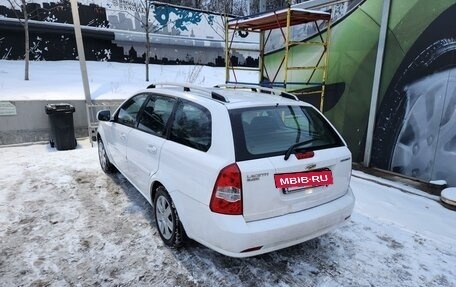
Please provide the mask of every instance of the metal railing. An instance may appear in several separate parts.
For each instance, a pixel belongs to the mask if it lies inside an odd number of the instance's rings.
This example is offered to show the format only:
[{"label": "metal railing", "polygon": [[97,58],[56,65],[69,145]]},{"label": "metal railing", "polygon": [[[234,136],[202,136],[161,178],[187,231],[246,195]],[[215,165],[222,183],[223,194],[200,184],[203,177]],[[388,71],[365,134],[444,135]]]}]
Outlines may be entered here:
[{"label": "metal railing", "polygon": [[98,102],[94,104],[90,104],[86,105],[87,110],[88,122],[88,132],[90,141],[92,146],[93,146],[93,142],[97,142],[96,135],[99,121],[98,121],[97,117],[97,113],[102,110],[110,110],[112,114],[120,105],[123,101],[124,100],[107,100],[99,102]]}]

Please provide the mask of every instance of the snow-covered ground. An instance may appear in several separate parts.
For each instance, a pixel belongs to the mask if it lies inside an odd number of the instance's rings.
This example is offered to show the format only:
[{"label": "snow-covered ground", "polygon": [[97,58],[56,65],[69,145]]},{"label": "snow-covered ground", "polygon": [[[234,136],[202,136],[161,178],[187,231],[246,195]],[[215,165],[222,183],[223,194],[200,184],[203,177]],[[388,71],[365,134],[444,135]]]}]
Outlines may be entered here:
[{"label": "snow-covered ground", "polygon": [[[43,144],[12,147],[0,147],[0,274],[0,286],[112,286],[116,285],[129,286],[456,286],[456,213],[441,206],[437,198],[419,190],[355,171],[351,183],[357,199],[353,216],[349,222],[335,231],[314,240],[276,252],[252,258],[236,259],[223,256],[194,242],[179,250],[170,249],[164,246],[156,231],[151,207],[122,175],[106,176],[99,167],[96,149],[91,147],[87,140],[79,141],[78,149],[58,152]],[[209,87],[224,82],[224,69],[198,66],[167,66],[151,65],[151,82],[144,82],[144,65],[97,62],[88,62],[89,83],[93,99],[122,99],[153,82],[188,82]],[[78,61],[41,62],[31,62],[30,81],[23,81],[23,61],[0,61],[0,101],[29,100],[63,100],[84,98]],[[243,81],[254,82],[258,79],[255,71],[243,71],[236,75]]]},{"label": "snow-covered ground", "polygon": [[[87,61],[87,71],[92,100],[109,99],[123,99],[155,82],[165,82],[188,83],[204,86],[212,86],[225,83],[225,68],[194,65],[181,65],[177,66],[165,65],[150,65],[150,82],[145,82],[145,64],[130,64],[110,62],[101,62]],[[30,61],[30,81],[24,81],[24,61],[14,61],[0,60],[0,101],[31,100],[56,100],[85,99],[79,62],[75,61]],[[253,71],[236,71],[236,77],[244,82],[258,83],[258,72]]]},{"label": "snow-covered ground", "polygon": [[[0,148],[1,161],[0,172],[0,286],[7,286],[196,286],[456,286],[456,212],[445,209],[432,197],[406,186],[390,187],[369,180],[386,181],[355,171],[351,184],[357,199],[353,216],[349,222],[335,231],[316,239],[290,248],[253,258],[235,259],[223,256],[194,242],[179,251],[164,246],[155,228],[151,207],[121,175],[107,176],[99,168],[96,148],[90,147],[87,140],[80,141],[77,149],[70,151],[56,151],[43,144]],[[407,189],[417,194],[405,193],[398,189]]]}]

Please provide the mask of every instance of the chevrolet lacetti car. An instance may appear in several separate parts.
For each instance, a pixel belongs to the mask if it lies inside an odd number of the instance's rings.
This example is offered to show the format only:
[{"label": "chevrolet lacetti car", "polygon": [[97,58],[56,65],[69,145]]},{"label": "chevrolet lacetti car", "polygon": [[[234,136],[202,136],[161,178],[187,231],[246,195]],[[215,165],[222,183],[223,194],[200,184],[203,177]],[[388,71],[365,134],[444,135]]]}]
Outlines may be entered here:
[{"label": "chevrolet lacetti car", "polygon": [[176,84],[155,84],[126,100],[112,115],[108,110],[98,112],[99,126],[97,132],[99,157],[102,169],[106,172],[118,170],[132,183],[153,206],[158,233],[167,246],[180,246],[186,238],[190,238],[220,253],[235,257],[246,257],[273,251],[303,242],[328,232],[345,222],[351,216],[355,199],[350,187],[351,167],[351,154],[344,141],[327,119],[315,108],[290,94],[264,88],[228,87],[203,88]]}]

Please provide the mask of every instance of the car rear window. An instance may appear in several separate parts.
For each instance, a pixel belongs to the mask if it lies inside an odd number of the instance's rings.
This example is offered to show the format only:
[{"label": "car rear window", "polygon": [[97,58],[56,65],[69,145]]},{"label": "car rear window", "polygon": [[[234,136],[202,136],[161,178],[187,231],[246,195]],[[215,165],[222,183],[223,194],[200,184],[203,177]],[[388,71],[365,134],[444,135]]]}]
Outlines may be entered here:
[{"label": "car rear window", "polygon": [[230,116],[233,127],[236,156],[236,160],[239,161],[274,156],[285,154],[288,149],[294,144],[302,142],[309,142],[295,149],[298,150],[316,150],[334,147],[343,146],[343,142],[334,130],[322,116],[313,107],[295,106],[270,106],[266,107],[259,107],[230,110]]}]

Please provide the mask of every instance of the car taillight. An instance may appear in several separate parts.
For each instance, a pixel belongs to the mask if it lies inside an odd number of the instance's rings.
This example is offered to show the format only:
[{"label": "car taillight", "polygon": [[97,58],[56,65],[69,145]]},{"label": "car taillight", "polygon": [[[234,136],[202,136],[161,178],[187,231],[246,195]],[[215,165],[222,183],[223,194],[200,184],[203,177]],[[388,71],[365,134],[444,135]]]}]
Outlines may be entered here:
[{"label": "car taillight", "polygon": [[224,214],[235,215],[242,215],[242,194],[241,173],[236,163],[234,163],[222,169],[219,174],[215,183],[210,203],[210,208],[212,212]]},{"label": "car taillight", "polygon": [[298,160],[303,159],[311,158],[314,157],[314,152],[312,151],[307,151],[305,152],[296,152],[295,155]]}]

